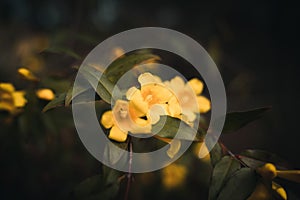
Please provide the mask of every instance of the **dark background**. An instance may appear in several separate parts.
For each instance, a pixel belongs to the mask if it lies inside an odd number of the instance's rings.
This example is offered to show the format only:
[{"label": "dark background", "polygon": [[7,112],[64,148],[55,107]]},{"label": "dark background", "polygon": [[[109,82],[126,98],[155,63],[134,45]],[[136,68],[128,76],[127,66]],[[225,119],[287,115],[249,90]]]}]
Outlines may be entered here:
[{"label": "dark background", "polygon": [[[300,16],[299,7],[296,1],[240,1],[236,0],[220,1],[129,1],[112,0],[68,1],[48,0],[44,1],[30,0],[1,0],[0,5],[0,82],[13,82],[16,78],[16,70],[20,65],[15,51],[15,47],[21,39],[25,39],[38,34],[53,35],[66,30],[69,38],[65,45],[75,50],[84,57],[93,47],[111,35],[133,28],[148,26],[156,26],[174,29],[188,35],[200,43],[213,57],[223,77],[227,92],[228,111],[242,110],[266,106],[272,106],[272,110],[259,120],[230,135],[222,136],[222,141],[234,152],[238,152],[244,149],[253,148],[271,151],[285,158],[296,168],[300,168],[299,151],[299,88],[300,84],[299,73],[299,24]],[[14,185],[14,180],[25,178],[30,178],[23,174],[21,168],[31,168],[22,162],[21,166],[11,169],[14,177],[11,182],[4,187],[6,191],[13,191],[12,187],[23,188],[22,183]],[[46,64],[46,68],[53,73],[61,73],[70,74],[70,66],[58,65],[59,60],[54,60],[55,65]],[[75,33],[89,35],[94,42],[87,45],[82,45],[76,40]],[[20,162],[8,159],[10,151],[2,147],[1,161],[12,162],[16,166]],[[77,151],[89,156],[79,142],[76,134],[72,134],[77,145]],[[44,158],[45,165],[35,166],[37,170],[43,171],[48,162],[53,162],[56,158]],[[94,163],[90,170],[94,172],[97,171]],[[88,169],[86,174],[82,173],[81,177],[91,173]],[[62,176],[57,180],[64,179],[63,174],[55,176]],[[65,63],[70,63],[69,59],[64,59]],[[1,166],[12,166],[5,163]],[[45,190],[51,194],[51,189]],[[6,179],[1,183],[5,184]],[[51,172],[48,176],[52,176]]]}]

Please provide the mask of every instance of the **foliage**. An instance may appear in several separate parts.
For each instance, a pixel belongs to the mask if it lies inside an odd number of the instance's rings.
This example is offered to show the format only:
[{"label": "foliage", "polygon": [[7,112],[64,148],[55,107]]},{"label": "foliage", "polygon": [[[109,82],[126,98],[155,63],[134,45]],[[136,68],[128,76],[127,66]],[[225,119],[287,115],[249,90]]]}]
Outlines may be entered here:
[{"label": "foliage", "polygon": [[[116,84],[120,77],[139,64],[158,62],[162,58],[149,51],[139,51],[126,55],[122,55],[103,72],[100,66],[88,66],[78,71],[84,82],[78,83],[75,91],[73,85],[54,96],[52,90],[48,89],[46,85],[41,84],[43,79],[39,77],[29,70],[24,68],[18,70],[23,79],[32,84],[35,92],[26,89],[26,98],[21,106],[14,105],[13,94],[18,91],[5,89],[1,85],[0,98],[0,109],[9,112],[10,120],[17,115],[22,130],[28,132],[28,118],[38,118],[46,128],[56,132],[56,128],[53,122],[55,117],[51,118],[51,110],[58,107],[69,107],[73,102],[86,103],[91,103],[85,96],[91,89],[97,94],[95,100],[100,119],[108,112],[114,113],[117,109],[118,104],[121,100],[133,108],[138,121],[144,120],[148,123],[149,118],[153,123],[146,124],[150,129],[129,128],[129,130],[116,132],[119,134],[126,134],[125,140],[120,140],[120,136],[112,131],[117,128],[116,116],[111,117],[112,121],[105,123],[100,120],[102,127],[107,130],[111,143],[105,147],[103,152],[112,164],[129,159],[122,154],[117,154],[110,145],[115,145],[125,150],[132,152],[131,146],[144,147],[143,143],[147,140],[134,140],[127,136],[128,132],[141,134],[150,134],[155,133],[154,140],[148,140],[154,147],[167,143],[171,145],[167,153],[171,158],[179,152],[181,142],[191,141],[195,144],[202,143],[206,133],[203,127],[207,127],[207,120],[200,120],[199,128],[195,129],[193,120],[186,120],[190,116],[176,113],[176,102],[168,101],[163,108],[167,107],[165,114],[159,114],[159,120],[154,120],[155,116],[148,110],[142,111],[143,107],[151,106],[137,100],[137,95],[147,89],[140,81],[141,88],[135,90],[131,97],[130,95],[121,96],[121,91]],[[283,159],[278,156],[268,152],[254,149],[242,151],[239,155],[232,153],[220,140],[209,153],[209,160],[208,164],[211,169],[209,176],[208,196],[209,200],[246,199],[288,199],[284,188],[279,184],[281,179],[286,179],[290,181],[300,182],[299,170],[290,170],[291,166]],[[122,189],[123,180],[127,178],[128,189],[132,181],[132,173],[125,174],[109,168],[103,165],[101,172],[84,180],[72,189],[67,196],[71,199],[112,199],[117,197]],[[190,156],[189,151],[186,156],[181,157],[177,162],[162,170],[163,179],[162,184],[168,190],[184,187],[183,183],[189,175]],[[260,118],[270,107],[227,113],[224,127],[222,133],[229,134]],[[75,59],[82,58],[70,49],[52,46],[44,52],[63,53]],[[44,115],[36,112],[30,113],[42,101]],[[160,84],[166,87],[166,82],[154,82],[150,91],[154,91],[156,86]],[[171,142],[175,137],[177,132],[182,132],[176,139],[180,142],[176,143]],[[196,115],[203,111],[193,109],[192,115]],[[69,122],[61,122],[63,126],[67,125],[74,126]],[[146,73],[139,75],[140,80],[142,75],[150,77]],[[5,98],[9,94],[9,105]],[[176,173],[181,175],[174,181]],[[91,85],[89,89],[83,86],[87,84]],[[202,89],[195,96],[200,97]],[[210,106],[208,102],[208,108],[205,112],[209,112]],[[129,191],[126,190],[125,197],[126,199]],[[270,162],[274,167],[268,168]],[[111,112],[109,104],[113,104]],[[114,90],[118,95],[112,95]],[[275,174],[270,178],[269,173]],[[97,80],[100,72],[101,78]],[[151,75],[150,78],[158,78]],[[172,79],[170,83],[176,80]]]}]

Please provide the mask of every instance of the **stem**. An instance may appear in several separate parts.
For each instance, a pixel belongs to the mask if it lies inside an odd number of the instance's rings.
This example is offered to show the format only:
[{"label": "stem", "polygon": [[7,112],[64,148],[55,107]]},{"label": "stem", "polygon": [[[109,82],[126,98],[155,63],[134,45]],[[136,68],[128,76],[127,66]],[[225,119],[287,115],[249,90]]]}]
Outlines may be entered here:
[{"label": "stem", "polygon": [[219,142],[222,148],[232,157],[239,162],[244,166],[250,168],[249,166],[236,155],[229,150],[223,143]]},{"label": "stem", "polygon": [[133,149],[132,145],[133,147],[130,135],[129,138],[129,164],[128,169],[127,180],[127,184],[125,196],[124,200],[128,200],[128,199],[130,188],[132,177],[132,157]]}]

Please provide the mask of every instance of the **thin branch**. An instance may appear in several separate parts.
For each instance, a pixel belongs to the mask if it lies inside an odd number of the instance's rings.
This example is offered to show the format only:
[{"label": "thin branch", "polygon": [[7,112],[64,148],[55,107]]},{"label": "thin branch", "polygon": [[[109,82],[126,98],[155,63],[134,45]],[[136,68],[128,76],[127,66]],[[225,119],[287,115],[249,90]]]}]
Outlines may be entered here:
[{"label": "thin branch", "polygon": [[125,196],[124,200],[128,200],[129,193],[132,179],[132,159],[133,149],[132,145],[133,147],[130,135],[129,137],[129,161],[128,166],[129,164],[128,169],[127,180],[127,184]]},{"label": "thin branch", "polygon": [[244,161],[239,158],[241,157],[239,157],[230,151],[223,143],[219,142],[222,148],[233,158],[239,162],[244,166],[250,168]]}]

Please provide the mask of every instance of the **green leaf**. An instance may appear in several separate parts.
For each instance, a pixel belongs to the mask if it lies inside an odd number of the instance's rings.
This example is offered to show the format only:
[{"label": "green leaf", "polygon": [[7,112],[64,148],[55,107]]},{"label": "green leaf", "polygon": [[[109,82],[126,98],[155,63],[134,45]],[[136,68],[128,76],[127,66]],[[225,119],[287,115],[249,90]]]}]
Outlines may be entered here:
[{"label": "green leaf", "polygon": [[251,122],[261,117],[263,113],[271,109],[268,107],[264,107],[266,108],[261,108],[245,111],[239,112],[235,112],[227,113],[226,116],[225,122],[222,133],[228,133],[233,132],[245,126]]},{"label": "green leaf", "polygon": [[290,168],[290,164],[284,160],[284,159],[277,155],[276,154],[261,150],[260,150],[248,149],[250,150],[246,150],[240,153],[240,155],[260,161],[261,161],[265,163],[273,163],[279,169],[285,169]]},{"label": "green leaf", "polygon": [[217,142],[210,152],[211,163],[213,167],[220,161],[224,154],[222,149],[221,145]]},{"label": "green leaf", "polygon": [[111,199],[116,196],[119,189],[119,183],[117,179],[114,182],[108,183],[105,181],[105,177],[102,175],[97,175],[87,179],[82,182],[76,187],[74,189],[72,193],[72,199],[85,199],[92,200],[101,199],[106,200]]},{"label": "green leaf", "polygon": [[55,53],[60,54],[64,54],[71,57],[76,59],[79,60],[81,59],[81,56],[79,55],[71,49],[70,49],[66,47],[58,46],[50,46],[49,48],[45,49],[45,52]]},{"label": "green leaf", "polygon": [[65,104],[65,100],[66,94],[64,93],[62,94],[61,94],[57,97],[51,101],[44,107],[42,111],[45,112],[49,110],[60,106],[64,106]]},{"label": "green leaf", "polygon": [[213,171],[210,188],[209,191],[209,199],[213,200],[216,199],[222,188],[225,184],[227,179],[236,171],[241,167],[239,162],[229,156],[224,156],[215,166]]},{"label": "green leaf", "polygon": [[82,74],[88,81],[95,90],[96,92],[100,97],[102,99],[106,102],[110,104],[113,92],[115,92],[117,98],[122,98],[119,96],[121,93],[116,85],[115,85],[109,80],[108,79],[105,74],[101,73],[99,70],[94,67],[90,66],[87,66],[83,68],[80,71]]},{"label": "green leaf", "polygon": [[74,87],[73,86],[69,88],[69,89],[66,95],[65,102],[65,106],[69,106],[72,100],[78,96],[83,94],[83,93],[87,91],[87,87],[86,89],[85,87],[80,85],[79,83],[75,89],[75,91],[73,91]]},{"label": "green leaf", "polygon": [[195,141],[199,142],[203,140],[204,136],[197,133],[197,131],[187,124],[179,119],[168,116],[160,116],[160,120],[155,124],[152,127],[152,132],[157,134],[156,135],[164,138],[168,138],[173,139],[176,135],[177,133],[181,133],[181,135],[177,134],[177,139],[193,141]]},{"label": "green leaf", "polygon": [[237,171],[231,176],[222,189],[217,199],[218,200],[242,200],[246,199],[250,196],[254,189],[256,185],[257,179],[257,177],[254,171],[249,168],[241,168],[241,169]]},{"label": "green leaf", "polygon": [[140,52],[132,53],[132,54],[121,57],[114,61],[105,71],[105,73],[108,78],[111,82],[115,84],[125,73],[134,67],[140,64],[142,64],[150,61],[154,62],[160,60],[160,57],[151,53],[148,51],[138,51]]}]

